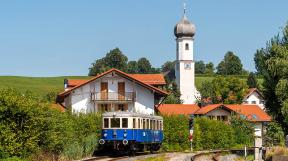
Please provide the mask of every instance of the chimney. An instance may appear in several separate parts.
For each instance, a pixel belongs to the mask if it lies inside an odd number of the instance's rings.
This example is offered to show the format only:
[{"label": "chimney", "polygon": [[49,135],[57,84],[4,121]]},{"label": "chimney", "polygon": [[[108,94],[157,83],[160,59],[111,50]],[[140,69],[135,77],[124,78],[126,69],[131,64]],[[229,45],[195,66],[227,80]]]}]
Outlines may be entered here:
[{"label": "chimney", "polygon": [[68,79],[66,77],[64,80],[64,89],[65,91],[69,89],[67,89],[68,85]]}]

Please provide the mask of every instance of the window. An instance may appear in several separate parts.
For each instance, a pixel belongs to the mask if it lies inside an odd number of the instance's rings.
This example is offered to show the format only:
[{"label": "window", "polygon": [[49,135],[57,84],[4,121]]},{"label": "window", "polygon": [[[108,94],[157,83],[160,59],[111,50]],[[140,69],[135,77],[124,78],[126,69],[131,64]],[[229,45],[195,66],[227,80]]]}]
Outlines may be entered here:
[{"label": "window", "polygon": [[120,118],[112,118],[110,119],[111,123],[111,128],[120,128]]},{"label": "window", "polygon": [[184,69],[189,70],[191,69],[191,63],[185,63],[184,65]]},{"label": "window", "polygon": [[109,128],[109,119],[108,118],[104,118],[104,128]]},{"label": "window", "polygon": [[128,109],[128,105],[126,104],[118,104],[118,111],[127,111]]},{"label": "window", "polygon": [[150,128],[152,131],[153,127],[153,120],[150,120]]},{"label": "window", "polygon": [[256,104],[256,101],[251,101],[252,104]]},{"label": "window", "polygon": [[137,119],[133,118],[133,128],[136,128],[136,120]]},{"label": "window", "polygon": [[189,44],[187,42],[185,45],[185,50],[189,50]]},{"label": "window", "polygon": [[122,118],[122,128],[128,128],[128,118]]},{"label": "window", "polygon": [[228,117],[226,116],[221,116],[221,120],[224,121],[228,121]]},{"label": "window", "polygon": [[101,112],[107,112],[111,111],[110,105],[106,104],[100,104],[99,103]]}]

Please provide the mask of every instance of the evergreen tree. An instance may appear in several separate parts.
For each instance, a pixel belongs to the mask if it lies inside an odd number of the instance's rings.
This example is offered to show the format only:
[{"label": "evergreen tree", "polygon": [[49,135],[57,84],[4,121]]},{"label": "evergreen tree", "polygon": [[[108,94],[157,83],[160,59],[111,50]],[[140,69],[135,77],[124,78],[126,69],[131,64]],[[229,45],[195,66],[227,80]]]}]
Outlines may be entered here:
[{"label": "evergreen tree", "polygon": [[249,88],[258,88],[258,83],[254,73],[252,72],[251,71],[247,79],[247,84]]},{"label": "evergreen tree", "polygon": [[263,84],[263,88],[264,88],[263,92],[265,99],[265,106],[270,115],[272,115],[275,120],[280,123],[287,135],[288,131],[288,93],[287,95],[288,87],[288,28],[288,23],[283,30],[282,36],[278,35],[271,39],[271,42],[267,43],[266,48],[259,49],[256,53],[254,59],[256,67],[258,73],[262,75],[264,79]]}]

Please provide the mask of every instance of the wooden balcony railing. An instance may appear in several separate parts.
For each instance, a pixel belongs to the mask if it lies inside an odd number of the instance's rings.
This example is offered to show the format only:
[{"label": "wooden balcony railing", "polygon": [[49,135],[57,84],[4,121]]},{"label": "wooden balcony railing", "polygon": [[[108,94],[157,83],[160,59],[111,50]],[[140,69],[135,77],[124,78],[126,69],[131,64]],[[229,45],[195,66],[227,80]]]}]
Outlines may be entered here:
[{"label": "wooden balcony railing", "polygon": [[91,97],[92,101],[133,101],[135,97],[135,93],[133,92],[97,92],[95,93],[91,93]]}]

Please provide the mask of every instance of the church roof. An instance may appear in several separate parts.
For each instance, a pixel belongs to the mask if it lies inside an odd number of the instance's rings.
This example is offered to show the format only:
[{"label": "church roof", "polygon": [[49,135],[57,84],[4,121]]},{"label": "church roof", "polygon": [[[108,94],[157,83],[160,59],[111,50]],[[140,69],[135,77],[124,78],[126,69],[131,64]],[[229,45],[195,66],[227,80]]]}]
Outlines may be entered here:
[{"label": "church roof", "polygon": [[193,37],[195,35],[196,29],[195,25],[189,21],[187,17],[185,16],[187,15],[184,15],[180,22],[177,23],[174,28],[174,34],[177,38],[182,37]]}]

